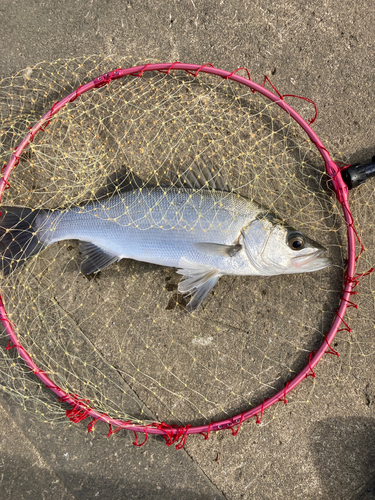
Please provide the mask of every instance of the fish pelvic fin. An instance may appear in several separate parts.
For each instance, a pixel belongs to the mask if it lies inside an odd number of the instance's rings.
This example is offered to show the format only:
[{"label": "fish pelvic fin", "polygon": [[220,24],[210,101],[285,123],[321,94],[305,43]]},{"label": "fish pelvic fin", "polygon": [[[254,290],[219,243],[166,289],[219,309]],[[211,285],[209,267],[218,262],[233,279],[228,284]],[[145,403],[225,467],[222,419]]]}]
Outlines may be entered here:
[{"label": "fish pelvic fin", "polygon": [[183,277],[178,286],[178,291],[183,294],[188,295],[193,295],[193,296],[186,308],[188,312],[192,312],[196,310],[214,286],[215,286],[221,275],[213,266],[197,264],[188,261],[183,258],[180,263],[181,268],[177,270],[177,273],[183,275]]},{"label": "fish pelvic fin", "polygon": [[38,217],[45,210],[34,210],[23,207],[1,206],[0,211],[0,266],[5,277],[20,266],[27,260],[44,248],[44,244],[40,241],[36,222]]},{"label": "fish pelvic fin", "polygon": [[119,257],[112,253],[89,242],[80,242],[80,248],[82,255],[83,259],[80,268],[81,272],[86,275],[99,272],[114,263],[121,259]]}]

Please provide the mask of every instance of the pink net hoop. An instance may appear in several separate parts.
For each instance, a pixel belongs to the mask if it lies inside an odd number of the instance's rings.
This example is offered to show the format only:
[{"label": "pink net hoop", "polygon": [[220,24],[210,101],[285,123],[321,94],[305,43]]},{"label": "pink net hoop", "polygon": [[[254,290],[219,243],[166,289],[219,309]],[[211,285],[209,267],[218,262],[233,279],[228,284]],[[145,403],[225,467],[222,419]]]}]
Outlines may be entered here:
[{"label": "pink net hoop", "polygon": [[[262,85],[256,83],[251,80],[249,71],[245,68],[240,68],[233,72],[229,72],[215,68],[211,64],[199,65],[175,63],[150,64],[124,69],[119,69],[106,73],[79,87],[73,92],[55,104],[28,132],[15,150],[9,162],[2,169],[2,177],[0,181],[0,201],[4,193],[10,186],[9,181],[12,170],[18,165],[21,154],[37,134],[44,131],[53,117],[69,103],[74,101],[86,92],[108,85],[111,81],[131,76],[141,77],[146,72],[163,72],[168,74],[172,71],[184,71],[195,77],[201,72],[232,80],[251,89],[253,93],[258,92],[271,101],[292,117],[295,121],[306,133],[319,152],[325,163],[326,171],[342,209],[347,228],[348,254],[341,301],[332,325],[319,349],[310,353],[307,365],[277,393],[254,408],[226,419],[199,426],[173,426],[162,423],[139,425],[113,418],[90,407],[90,402],[75,394],[69,394],[54,383],[44,371],[39,368],[19,341],[6,312],[3,301],[0,295],[0,318],[9,338],[8,349],[15,348],[28,367],[48,389],[52,391],[61,401],[71,406],[65,415],[72,421],[76,423],[89,417],[93,418],[87,426],[89,433],[97,421],[103,421],[109,425],[109,435],[122,429],[133,431],[136,437],[134,445],[139,446],[136,433],[145,433],[145,443],[148,434],[157,434],[163,436],[168,446],[174,444],[179,448],[183,447],[189,434],[203,434],[206,440],[211,432],[230,428],[233,435],[237,434],[242,423],[254,416],[258,425],[262,420],[263,412],[277,402],[287,403],[287,395],[307,377],[315,377],[314,368],[325,354],[339,355],[331,346],[333,340],[338,331],[351,331],[344,319],[353,291],[361,277],[373,271],[362,274],[355,274],[356,257],[356,243],[360,242],[354,226],[349,204],[348,188],[342,178],[339,166],[331,158],[329,153],[310,126],[316,118],[316,106],[311,100],[303,97],[290,95],[281,95],[266,77]],[[284,97],[298,97],[315,105],[315,117],[307,122],[289,105],[285,102]],[[275,92],[268,91],[264,86],[267,80]],[[248,78],[238,75],[238,70],[246,70]]]}]

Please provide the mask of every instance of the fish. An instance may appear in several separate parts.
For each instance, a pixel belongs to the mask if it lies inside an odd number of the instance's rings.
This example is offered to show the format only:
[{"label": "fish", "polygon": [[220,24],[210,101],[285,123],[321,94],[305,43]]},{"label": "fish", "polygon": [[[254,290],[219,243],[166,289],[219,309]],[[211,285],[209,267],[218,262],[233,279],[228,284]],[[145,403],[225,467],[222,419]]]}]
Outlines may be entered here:
[{"label": "fish", "polygon": [[128,181],[109,196],[85,204],[59,209],[33,209],[25,207],[5,206],[1,208],[0,225],[0,265],[3,276],[7,276],[34,255],[56,242],[67,240],[79,240],[82,259],[80,270],[85,275],[99,272],[121,259],[130,259],[175,268],[182,277],[178,286],[178,292],[191,298],[185,309],[191,313],[198,308],[223,275],[248,276],[270,276],[318,271],[331,265],[331,260],[322,255],[327,249],[282,221],[267,209],[233,190],[213,169],[206,168],[179,176],[176,182],[151,184],[144,181],[134,174],[128,176]]}]

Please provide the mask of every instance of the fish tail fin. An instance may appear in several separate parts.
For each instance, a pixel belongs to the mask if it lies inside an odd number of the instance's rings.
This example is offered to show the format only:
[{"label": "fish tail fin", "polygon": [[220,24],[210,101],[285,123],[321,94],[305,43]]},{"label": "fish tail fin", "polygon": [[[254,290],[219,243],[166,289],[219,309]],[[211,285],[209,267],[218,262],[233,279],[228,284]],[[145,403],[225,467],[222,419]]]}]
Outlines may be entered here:
[{"label": "fish tail fin", "polygon": [[44,210],[34,210],[27,208],[20,207],[2,206],[0,210],[0,267],[4,276],[8,275],[27,260],[42,249],[44,245],[39,239],[37,232],[36,220],[38,216]]}]

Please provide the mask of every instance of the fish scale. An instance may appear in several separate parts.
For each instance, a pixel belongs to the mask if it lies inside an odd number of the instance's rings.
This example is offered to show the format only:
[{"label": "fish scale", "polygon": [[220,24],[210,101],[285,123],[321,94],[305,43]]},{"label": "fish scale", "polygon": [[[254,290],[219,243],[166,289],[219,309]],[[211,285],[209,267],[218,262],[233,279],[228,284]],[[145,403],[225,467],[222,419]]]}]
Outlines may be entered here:
[{"label": "fish scale", "polygon": [[74,207],[68,211],[43,212],[38,219],[39,240],[46,246],[61,240],[74,239],[90,242],[117,255],[121,258],[130,258],[165,266],[178,267],[182,258],[192,259],[199,264],[215,266],[222,273],[233,271],[237,274],[248,274],[248,263],[244,260],[244,270],[240,271],[238,262],[232,263],[225,257],[208,255],[198,251],[193,247],[194,243],[205,242],[232,246],[240,236],[241,230],[253,221],[262,209],[245,198],[232,193],[204,190],[198,192],[178,189],[144,188],[139,190],[121,193],[101,202],[90,203],[84,207]]}]

